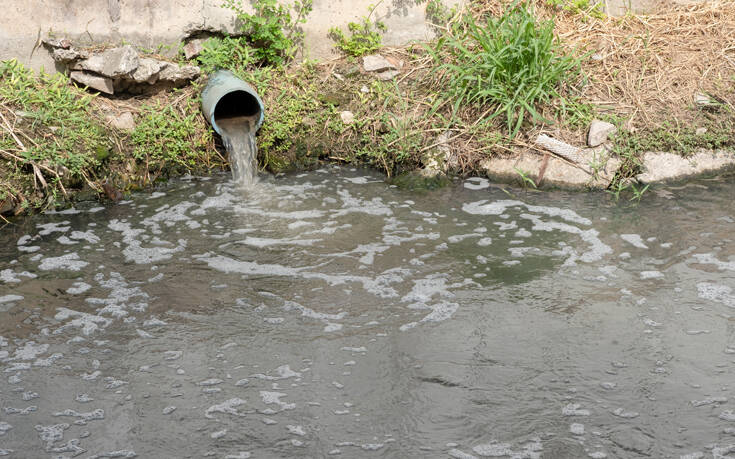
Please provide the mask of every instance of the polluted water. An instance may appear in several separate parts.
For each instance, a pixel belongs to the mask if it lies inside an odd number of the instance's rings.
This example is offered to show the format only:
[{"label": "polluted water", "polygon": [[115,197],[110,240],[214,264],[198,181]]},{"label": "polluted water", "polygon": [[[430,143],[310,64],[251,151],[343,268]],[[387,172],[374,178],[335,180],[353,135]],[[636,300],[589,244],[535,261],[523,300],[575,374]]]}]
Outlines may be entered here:
[{"label": "polluted water", "polygon": [[222,132],[222,137],[224,145],[228,153],[231,166],[233,181],[243,188],[250,188],[257,183],[257,146],[255,136],[255,121],[253,117],[241,116],[219,119],[217,123]]},{"label": "polluted water", "polygon": [[422,194],[387,185],[381,175],[360,169],[328,168],[278,177],[261,174],[257,193],[244,193],[228,174],[177,179],[151,193],[134,195],[116,204],[78,203],[72,208],[17,220],[0,230],[0,458],[417,458],[648,458],[725,459],[735,457],[735,182],[730,178],[649,189],[638,205],[603,193],[526,192],[474,178]]}]

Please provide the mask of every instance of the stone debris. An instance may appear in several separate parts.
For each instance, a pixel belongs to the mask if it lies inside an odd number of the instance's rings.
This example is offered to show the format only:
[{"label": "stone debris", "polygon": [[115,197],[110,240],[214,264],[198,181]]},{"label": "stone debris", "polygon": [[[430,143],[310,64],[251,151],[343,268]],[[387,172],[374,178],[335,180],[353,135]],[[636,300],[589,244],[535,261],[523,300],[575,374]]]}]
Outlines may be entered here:
[{"label": "stone debris", "polygon": [[70,78],[74,81],[90,88],[106,94],[114,94],[114,89],[113,80],[109,78],[82,71],[72,71],[70,74]]},{"label": "stone debris", "polygon": [[694,95],[694,101],[697,106],[701,107],[705,107],[710,106],[714,104],[714,101],[706,94],[699,92]]},{"label": "stone debris", "polygon": [[393,71],[397,70],[396,66],[386,59],[386,58],[379,54],[374,54],[363,57],[363,67],[366,72],[379,72]]},{"label": "stone debris", "polygon": [[183,48],[184,55],[187,60],[193,59],[199,56],[203,50],[203,46],[204,40],[200,39],[194,39],[196,40],[189,41]]},{"label": "stone debris", "polygon": [[343,111],[341,112],[340,113],[340,117],[343,123],[346,125],[352,124],[355,120],[354,114],[350,111]]},{"label": "stone debris", "polygon": [[608,141],[609,138],[617,132],[617,127],[610,123],[598,120],[593,120],[589,126],[587,142],[589,147],[596,147]]},{"label": "stone debris", "polygon": [[677,154],[661,152],[648,152],[643,155],[643,172],[636,177],[639,182],[644,183],[674,181],[702,174],[712,174],[735,168],[735,156],[732,152],[700,150],[695,154],[685,158]]},{"label": "stone debris", "polygon": [[50,48],[52,56],[56,62],[66,66],[70,69],[70,76],[73,81],[106,94],[125,91],[136,93],[144,92],[154,85],[161,87],[181,86],[191,80],[198,78],[201,73],[199,67],[191,65],[182,66],[172,62],[146,57],[140,57],[135,48],[129,45],[108,49],[95,53],[76,50],[67,39],[54,40],[44,40],[43,44]]},{"label": "stone debris", "polygon": [[139,66],[139,57],[137,51],[130,44],[122,47],[109,49],[93,55],[76,63],[71,66],[71,70],[83,70],[96,73],[105,77],[114,78],[127,76],[132,74]]},{"label": "stone debris", "polygon": [[388,70],[386,71],[380,72],[376,74],[376,77],[380,80],[384,81],[391,80],[396,76],[400,74],[401,73],[397,70]]},{"label": "stone debris", "polygon": [[695,132],[696,135],[703,135],[707,133],[708,131],[708,129],[704,127],[699,127],[701,128],[697,128]]},{"label": "stone debris", "polygon": [[619,159],[611,156],[605,149],[584,150],[583,155],[587,155],[590,159],[586,167],[576,166],[552,155],[541,155],[534,153],[524,152],[512,157],[494,157],[483,161],[480,165],[490,179],[505,182],[517,182],[522,180],[521,174],[531,179],[538,188],[545,187],[572,189],[605,189],[609,186],[614,175],[621,163]]},{"label": "stone debris", "polygon": [[131,132],[135,129],[136,124],[132,112],[124,112],[118,116],[111,114],[107,115],[106,119],[109,125],[114,128],[119,130]]},{"label": "stone debris", "polygon": [[132,74],[133,80],[138,83],[144,83],[154,84],[158,79],[158,73],[168,64],[159,60],[148,58],[140,58],[138,67]]}]

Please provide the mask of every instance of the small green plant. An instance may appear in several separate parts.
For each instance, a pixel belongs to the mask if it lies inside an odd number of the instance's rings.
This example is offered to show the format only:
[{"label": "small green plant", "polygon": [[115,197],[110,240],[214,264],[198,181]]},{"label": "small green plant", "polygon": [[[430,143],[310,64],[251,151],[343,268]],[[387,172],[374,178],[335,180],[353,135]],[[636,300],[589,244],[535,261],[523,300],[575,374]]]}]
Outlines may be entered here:
[{"label": "small green plant", "polygon": [[[312,0],[296,0],[291,7],[280,4],[275,0],[254,0],[252,4],[255,14],[245,12],[239,0],[225,0],[223,6],[235,12],[240,23],[240,27],[246,38],[248,44],[252,47],[255,60],[266,65],[282,65],[294,58],[298,46],[303,38],[303,33],[299,30],[298,26],[306,21],[306,16],[312,11]],[[290,9],[295,11],[295,17],[291,16]]]},{"label": "small green plant", "polygon": [[593,2],[589,0],[546,0],[547,5],[566,11],[573,14],[579,14],[581,13],[588,14],[593,17],[598,19],[602,19],[606,16],[603,11],[603,6],[601,2]]},{"label": "small green plant", "polygon": [[111,142],[103,127],[95,119],[91,105],[94,96],[71,84],[68,78],[61,74],[49,75],[43,72],[37,76],[15,60],[0,61],[0,99],[3,103],[0,122],[0,147],[3,159],[14,161],[16,167],[26,168],[51,197],[60,192],[66,194],[65,186],[78,185],[90,180],[101,160],[110,152]]},{"label": "small green plant", "polygon": [[427,20],[435,26],[442,26],[447,24],[457,13],[457,7],[448,8],[441,0],[428,0],[425,11]]},{"label": "small green plant", "polygon": [[559,89],[562,84],[574,83],[581,75],[579,59],[562,54],[554,34],[554,23],[550,21],[538,22],[527,3],[515,3],[498,18],[490,17],[483,23],[479,23],[468,13],[463,18],[464,26],[461,32],[451,32],[441,37],[435,47],[429,49],[436,64],[435,72],[442,77],[447,89],[441,96],[442,101],[451,101],[455,112],[463,105],[471,104],[491,107],[488,120],[501,116],[505,118],[505,124],[510,137],[515,137],[526,120],[549,122],[537,111],[540,104],[549,104],[558,99],[563,99]]},{"label": "small green plant", "polygon": [[384,23],[378,20],[374,22],[370,19],[378,5],[370,5],[368,17],[363,17],[360,22],[350,22],[347,26],[350,33],[349,37],[338,27],[333,27],[329,29],[329,35],[336,43],[336,47],[347,55],[356,57],[372,53],[376,51],[381,47],[382,41],[382,35],[387,29]]},{"label": "small green plant", "polygon": [[530,185],[532,188],[537,189],[537,186],[535,182],[529,177],[529,173],[522,170],[514,167],[514,169],[521,179],[521,183],[524,188],[525,188]]},{"label": "small green plant", "polygon": [[177,167],[182,170],[192,170],[200,163],[208,162],[205,158],[210,154],[211,132],[207,129],[203,129],[203,124],[197,119],[200,115],[197,104],[194,100],[189,100],[184,107],[180,110],[170,105],[165,106],[155,103],[142,106],[136,127],[131,136],[132,143],[134,147],[132,154],[139,164],[144,165],[147,172],[152,172],[156,176],[160,175],[164,168]]},{"label": "small green plant", "polygon": [[227,37],[221,38],[213,37],[206,40],[203,45],[203,49],[201,53],[197,58],[199,65],[204,73],[210,73],[217,69],[224,69],[235,70],[243,68],[247,68],[256,62],[253,50],[244,38]]}]

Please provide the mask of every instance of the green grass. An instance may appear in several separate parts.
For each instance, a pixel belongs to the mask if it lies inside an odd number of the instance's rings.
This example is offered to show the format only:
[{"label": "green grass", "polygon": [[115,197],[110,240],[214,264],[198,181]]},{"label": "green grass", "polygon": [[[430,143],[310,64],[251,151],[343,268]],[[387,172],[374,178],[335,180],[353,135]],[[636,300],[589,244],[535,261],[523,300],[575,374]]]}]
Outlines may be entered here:
[{"label": "green grass", "polygon": [[24,172],[33,175],[32,169],[38,168],[48,183],[47,193],[52,194],[66,193],[64,186],[76,186],[94,178],[97,167],[109,156],[113,141],[93,113],[91,103],[95,96],[91,95],[71,84],[68,78],[61,74],[50,75],[43,73],[37,76],[15,60],[0,62],[0,101],[6,109],[13,109],[13,113],[5,112],[5,116],[23,147],[9,133],[6,125],[0,132],[0,147],[5,153],[2,158],[7,160],[13,155],[23,160],[13,162],[19,176]]},{"label": "green grass", "polygon": [[348,35],[338,27],[333,27],[329,29],[329,35],[335,42],[335,46],[346,55],[356,57],[373,53],[381,48],[382,40],[382,34],[386,32],[387,28],[384,23],[378,20],[374,21],[370,19],[377,5],[371,5],[369,8],[369,13],[367,17],[363,17],[359,22],[349,22],[347,26],[350,35]]},{"label": "green grass", "polygon": [[434,47],[429,49],[434,59],[436,73],[442,77],[446,86],[440,101],[449,101],[456,112],[461,106],[472,105],[490,108],[488,119],[503,118],[509,137],[515,137],[526,121],[550,123],[539,113],[539,105],[550,104],[563,97],[560,92],[561,85],[580,80],[580,60],[563,54],[554,35],[554,25],[552,21],[537,21],[530,7],[524,3],[517,3],[507,9],[500,18],[488,17],[485,21],[479,22],[468,14],[463,17],[464,26],[461,31],[454,31],[442,36]]},{"label": "green grass", "polygon": [[133,148],[132,155],[139,164],[144,165],[145,172],[152,172],[154,176],[159,176],[163,172],[172,171],[189,171],[197,169],[210,162],[209,159],[213,152],[211,148],[212,142],[212,135],[210,129],[205,129],[199,111],[199,106],[196,100],[189,100],[180,108],[159,103],[146,104],[141,107],[135,130],[130,134]]}]

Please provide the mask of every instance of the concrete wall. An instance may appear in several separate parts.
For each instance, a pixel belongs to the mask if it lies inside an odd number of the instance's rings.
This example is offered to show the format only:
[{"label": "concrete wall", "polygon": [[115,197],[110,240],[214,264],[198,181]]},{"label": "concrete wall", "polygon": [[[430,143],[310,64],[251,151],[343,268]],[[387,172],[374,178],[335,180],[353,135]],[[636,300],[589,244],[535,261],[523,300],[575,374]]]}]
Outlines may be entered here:
[{"label": "concrete wall", "polygon": [[[0,16],[0,59],[16,58],[35,69],[44,67],[48,70],[55,68],[46,48],[38,46],[38,41],[51,35],[70,39],[74,44],[119,44],[123,42],[155,50],[161,45],[169,45],[174,53],[179,42],[194,31],[236,31],[233,11],[221,7],[222,0],[4,0],[3,12]],[[303,28],[305,35],[305,53],[308,57],[321,60],[336,56],[333,41],[328,38],[328,28],[335,26],[346,28],[346,24],[368,14],[368,7],[376,0],[313,0],[313,10]],[[431,38],[433,33],[425,22],[425,1],[407,0],[383,0],[372,17],[378,17],[389,26],[384,38],[384,45],[402,45],[414,40],[426,40]],[[246,11],[251,8],[249,2],[244,1]],[[452,5],[460,0],[446,0]]]},{"label": "concrete wall", "polygon": [[[54,34],[58,38],[68,38],[76,44],[119,44],[123,42],[155,50],[161,45],[171,46],[170,52],[175,52],[180,41],[193,32],[203,30],[232,32],[236,29],[233,12],[221,7],[222,0],[3,0],[3,10],[0,16],[0,60],[15,58],[35,69],[45,67],[48,71],[55,67],[45,47],[39,45],[39,40]],[[312,12],[303,28],[305,33],[305,56],[321,60],[335,56],[334,43],[328,37],[328,29],[336,25],[346,29],[346,24],[367,15],[369,6],[379,0],[314,0]],[[387,45],[403,45],[415,40],[420,41],[430,39],[433,33],[425,21],[426,0],[384,0],[379,3],[374,16],[384,21],[389,28],[382,41]],[[609,13],[619,13],[629,7],[639,11],[659,0],[605,0]],[[445,4],[456,4],[464,0],[444,0]],[[660,0],[668,3],[682,0]],[[246,11],[251,5],[245,0]]]}]

